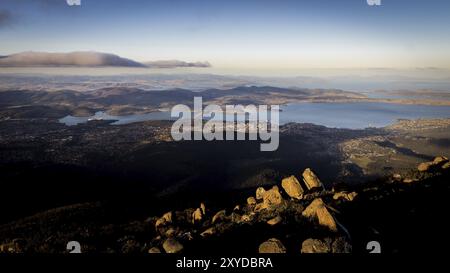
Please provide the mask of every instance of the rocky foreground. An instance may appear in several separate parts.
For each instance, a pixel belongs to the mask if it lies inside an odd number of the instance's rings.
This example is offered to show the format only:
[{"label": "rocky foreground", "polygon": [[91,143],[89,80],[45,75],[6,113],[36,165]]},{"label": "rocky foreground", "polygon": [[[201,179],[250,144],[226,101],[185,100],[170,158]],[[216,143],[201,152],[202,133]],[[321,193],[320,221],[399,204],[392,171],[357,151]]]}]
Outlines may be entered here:
[{"label": "rocky foreground", "polygon": [[[316,174],[309,167],[298,177],[294,175],[284,178],[279,185],[275,185],[270,188],[257,187],[254,194],[239,204],[233,204],[223,209],[210,209],[205,203],[200,203],[198,207],[172,211],[140,221],[134,221],[127,224],[93,224],[102,209],[101,204],[83,204],[53,210],[0,227],[0,253],[65,253],[67,241],[77,240],[81,243],[83,252],[129,253],[171,253],[204,254],[223,253],[227,254],[246,253],[348,253],[365,251],[365,240],[380,236],[395,253],[395,240],[399,240],[392,231],[397,219],[412,219],[417,226],[410,229],[428,226],[440,233],[433,220],[422,218],[431,211],[431,217],[442,216],[442,209],[434,202],[439,201],[436,194],[446,196],[450,188],[448,182],[450,163],[446,157],[437,157],[432,161],[420,164],[417,169],[358,186],[336,185],[331,189],[326,189]],[[378,227],[387,229],[379,231]]]}]

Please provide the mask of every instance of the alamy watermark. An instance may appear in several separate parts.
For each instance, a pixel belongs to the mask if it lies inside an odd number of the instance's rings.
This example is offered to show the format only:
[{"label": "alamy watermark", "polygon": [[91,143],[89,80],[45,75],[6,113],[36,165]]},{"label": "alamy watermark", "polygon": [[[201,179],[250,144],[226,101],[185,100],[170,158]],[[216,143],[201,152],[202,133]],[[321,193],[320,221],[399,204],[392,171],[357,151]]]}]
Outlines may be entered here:
[{"label": "alamy watermark", "polygon": [[203,109],[202,97],[194,97],[193,112],[189,106],[180,104],[173,107],[171,113],[171,118],[178,118],[173,124],[171,130],[172,139],[176,141],[185,140],[205,140],[209,141],[216,140],[259,140],[263,142],[260,146],[260,151],[274,151],[278,149],[279,143],[279,105],[261,105],[257,106],[253,105],[225,105],[225,111],[219,105],[213,104],[208,105]]},{"label": "alamy watermark", "polygon": [[381,0],[366,0],[367,4],[370,6],[380,6],[381,4]]},{"label": "alamy watermark", "polygon": [[66,3],[70,6],[80,6],[81,4],[81,0],[66,0]]}]

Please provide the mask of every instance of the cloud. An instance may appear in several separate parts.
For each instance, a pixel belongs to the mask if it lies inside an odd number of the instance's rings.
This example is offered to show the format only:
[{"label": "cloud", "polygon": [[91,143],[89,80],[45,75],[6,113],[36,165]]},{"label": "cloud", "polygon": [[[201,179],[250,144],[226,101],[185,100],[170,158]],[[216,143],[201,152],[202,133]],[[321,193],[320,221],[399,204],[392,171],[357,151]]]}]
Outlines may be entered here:
[{"label": "cloud", "polygon": [[0,28],[10,25],[14,21],[13,18],[12,14],[9,11],[5,10],[0,10]]},{"label": "cloud", "polygon": [[34,52],[24,52],[11,55],[0,58],[0,66],[5,67],[19,67],[42,66],[72,66],[91,67],[108,66],[131,67],[145,67],[144,64],[112,54],[93,52],[82,52],[60,53]]},{"label": "cloud", "polygon": [[207,68],[212,66],[209,62],[188,62],[176,60],[161,60],[159,61],[153,61],[145,62],[144,64],[152,68],[169,68],[186,67],[190,67]]}]

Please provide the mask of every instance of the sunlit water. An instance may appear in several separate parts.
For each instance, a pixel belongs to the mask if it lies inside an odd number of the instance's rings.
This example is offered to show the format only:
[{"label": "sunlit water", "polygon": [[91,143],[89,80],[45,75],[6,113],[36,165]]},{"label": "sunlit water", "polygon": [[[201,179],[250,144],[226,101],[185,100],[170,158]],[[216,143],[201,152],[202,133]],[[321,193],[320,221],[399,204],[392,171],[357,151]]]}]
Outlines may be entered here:
[{"label": "sunlit water", "polygon": [[[398,119],[440,118],[450,118],[450,106],[408,105],[382,103],[370,103],[362,102],[360,103],[298,103],[281,106],[280,119],[280,124],[285,124],[290,122],[307,123],[311,123],[336,128],[343,128],[358,129],[370,127],[383,127],[392,124]],[[102,112],[97,112],[93,117],[80,117],[66,116],[59,121],[70,126],[86,122],[90,120],[115,120],[112,125],[118,125],[150,120],[166,120],[175,119],[170,117],[170,112],[156,112],[144,114],[121,116],[112,116]]]}]

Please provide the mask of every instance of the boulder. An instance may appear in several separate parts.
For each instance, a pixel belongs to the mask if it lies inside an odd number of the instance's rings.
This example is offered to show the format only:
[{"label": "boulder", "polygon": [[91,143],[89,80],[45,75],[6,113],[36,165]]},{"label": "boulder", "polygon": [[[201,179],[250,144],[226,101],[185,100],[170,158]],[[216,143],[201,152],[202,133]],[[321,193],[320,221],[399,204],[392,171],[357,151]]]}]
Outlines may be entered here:
[{"label": "boulder", "polygon": [[254,219],[254,213],[250,214],[246,214],[242,215],[241,220],[240,218],[241,222],[252,222]]},{"label": "boulder", "polygon": [[173,213],[171,212],[167,212],[160,218],[156,221],[155,227],[158,228],[159,226],[168,224],[172,223]]},{"label": "boulder", "polygon": [[336,193],[333,195],[333,199],[336,200],[343,199],[347,201],[353,201],[354,199],[358,194],[355,192],[350,192],[350,193],[343,191],[345,192],[340,192]]},{"label": "boulder", "polygon": [[330,246],[326,241],[322,241],[322,240],[310,238],[302,242],[301,253],[328,253],[331,251]]},{"label": "boulder", "polygon": [[286,253],[286,249],[283,244],[279,240],[275,238],[272,238],[267,241],[263,242],[259,247],[259,253],[271,253],[269,254],[278,253]]},{"label": "boulder", "polygon": [[216,233],[216,229],[213,227],[211,227],[207,229],[200,234],[203,237],[207,237],[215,234]]},{"label": "boulder", "polygon": [[258,187],[256,191],[256,199],[258,200],[262,200],[265,193],[265,189],[262,187]]},{"label": "boulder", "polygon": [[192,222],[193,224],[197,223],[201,221],[203,217],[202,209],[201,208],[197,208],[192,214]]},{"label": "boulder", "polygon": [[302,213],[303,216],[311,220],[312,221],[316,222],[320,225],[326,227],[330,230],[334,232],[337,232],[337,226],[336,222],[334,218],[328,210],[325,205],[322,199],[320,198],[315,198],[311,203]]},{"label": "boulder", "polygon": [[169,237],[173,237],[177,234],[177,230],[173,228],[169,228],[165,233],[165,236],[169,238]]},{"label": "boulder", "polygon": [[282,220],[283,220],[281,216],[277,216],[267,221],[267,224],[271,225],[271,226],[279,224]]},{"label": "boulder", "polygon": [[225,219],[226,217],[226,211],[224,210],[222,210],[218,212],[213,216],[212,221],[213,224],[219,221],[221,221]]},{"label": "boulder", "polygon": [[415,180],[410,178],[405,178],[403,181],[403,183],[409,184],[415,182]]},{"label": "boulder", "polygon": [[204,216],[206,213],[206,207],[204,203],[201,203],[200,206],[201,211]]},{"label": "boulder", "polygon": [[261,203],[256,205],[255,210],[256,211],[258,211],[266,209],[272,209],[279,205],[283,202],[283,199],[281,195],[277,186],[273,186],[270,190],[264,192],[263,197],[263,202]]},{"label": "boulder", "polygon": [[149,249],[148,252],[148,253],[152,254],[153,253],[161,253],[161,250],[160,249],[156,247],[153,247]]},{"label": "boulder", "polygon": [[183,250],[183,245],[175,239],[173,238],[169,238],[163,242],[163,247],[166,253],[177,253]]},{"label": "boulder", "polygon": [[393,173],[393,178],[396,180],[401,180],[402,178],[401,174],[397,173],[395,173],[394,175]]},{"label": "boulder", "polygon": [[433,163],[436,165],[442,165],[448,162],[449,162],[448,158],[443,156],[438,156],[434,158]]},{"label": "boulder", "polygon": [[434,163],[432,162],[423,162],[425,163],[420,163],[417,168],[419,170],[417,171],[424,172],[429,171],[434,165]]},{"label": "boulder", "polygon": [[291,177],[284,178],[282,181],[282,188],[284,189],[288,196],[292,197],[290,198],[300,199],[302,198],[304,191],[299,182],[295,176],[289,176]]},{"label": "boulder", "polygon": [[417,166],[418,171],[423,172],[431,171],[436,168],[442,167],[449,162],[448,158],[443,156],[437,156],[439,157],[435,157],[433,161],[421,163]]},{"label": "boulder", "polygon": [[256,205],[256,203],[257,203],[255,198],[251,196],[252,197],[248,197],[247,200],[247,204],[251,206]]},{"label": "boulder", "polygon": [[310,168],[306,168],[308,169],[305,169],[302,175],[303,179],[303,181],[305,184],[308,190],[322,189],[323,187],[322,183],[312,170]]},{"label": "boulder", "polygon": [[442,165],[442,169],[446,169],[450,168],[450,162],[448,162]]}]

